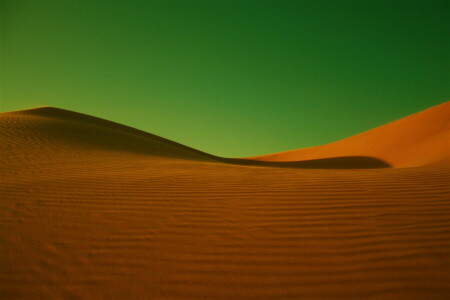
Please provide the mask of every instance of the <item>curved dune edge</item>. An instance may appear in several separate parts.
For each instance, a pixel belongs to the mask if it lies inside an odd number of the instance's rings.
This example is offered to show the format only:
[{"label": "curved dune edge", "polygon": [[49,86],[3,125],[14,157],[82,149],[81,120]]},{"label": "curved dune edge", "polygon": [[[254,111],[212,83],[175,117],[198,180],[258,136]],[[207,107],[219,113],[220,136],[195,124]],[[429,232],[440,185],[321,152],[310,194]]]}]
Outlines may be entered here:
[{"label": "curved dune edge", "polygon": [[247,158],[253,160],[279,162],[313,160],[334,157],[363,156],[380,160],[394,167],[414,167],[438,163],[447,164],[450,160],[450,102],[446,102],[401,119],[348,138],[325,145],[264,155]]},{"label": "curved dune edge", "polygon": [[[84,115],[51,108],[0,114],[0,299],[262,299],[347,299],[447,299],[450,292],[450,167],[440,162],[409,168],[391,168],[378,165],[371,169],[355,169],[360,165],[384,163],[364,156],[335,157],[295,162],[222,159],[119,124]],[[442,145],[439,133],[423,144]],[[331,163],[335,168],[357,164],[348,170],[328,169]],[[296,169],[291,165],[299,163],[303,169]]]},{"label": "curved dune edge", "polygon": [[212,155],[155,135],[114,122],[67,110],[50,107],[43,107],[0,114],[0,122],[13,115],[24,121],[36,124],[33,129],[43,133],[47,132],[50,140],[58,140],[58,144],[73,144],[77,147],[93,148],[97,150],[101,149],[109,151],[122,151],[182,159],[202,160],[244,165],[293,168],[330,169],[358,169],[369,168],[414,167],[439,163],[447,164],[450,160],[449,142],[450,138],[450,101],[426,110],[348,138],[325,145],[246,158],[225,158]]},{"label": "curved dune edge", "polygon": [[85,149],[111,151],[118,151],[151,155],[198,160],[210,160],[216,158],[214,156],[164,138],[124,125],[111,121],[72,111],[47,106],[10,112],[0,114],[0,124],[6,130],[14,130],[17,126],[17,130],[23,134],[39,134],[45,137],[49,142],[48,146],[56,145],[63,146],[68,146],[73,145],[78,148]]}]

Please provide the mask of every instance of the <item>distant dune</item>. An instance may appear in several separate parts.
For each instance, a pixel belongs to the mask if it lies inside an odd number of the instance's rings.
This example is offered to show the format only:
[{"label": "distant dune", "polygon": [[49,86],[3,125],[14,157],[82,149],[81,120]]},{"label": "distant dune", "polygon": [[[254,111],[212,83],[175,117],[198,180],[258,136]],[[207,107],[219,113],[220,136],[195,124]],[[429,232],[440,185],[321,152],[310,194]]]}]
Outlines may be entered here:
[{"label": "distant dune", "polygon": [[249,158],[223,158],[208,154],[157,136],[113,122],[70,111],[48,107],[0,114],[0,299],[448,299],[450,292],[450,103],[448,102],[391,123],[331,144]]},{"label": "distant dune", "polygon": [[435,163],[449,162],[450,158],[450,101],[391,123],[345,139],[326,145],[254,157],[249,159],[265,161],[299,161],[328,158],[332,157],[361,156],[376,158],[394,167],[411,167],[422,166]]}]

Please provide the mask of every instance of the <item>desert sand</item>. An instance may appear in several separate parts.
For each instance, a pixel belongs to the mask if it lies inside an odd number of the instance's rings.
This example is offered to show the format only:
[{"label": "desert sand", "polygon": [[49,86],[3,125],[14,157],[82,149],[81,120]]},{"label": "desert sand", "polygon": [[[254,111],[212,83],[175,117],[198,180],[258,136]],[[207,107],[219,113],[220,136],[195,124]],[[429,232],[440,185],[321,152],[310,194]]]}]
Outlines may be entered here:
[{"label": "desert sand", "polygon": [[327,145],[244,159],[220,158],[126,126],[86,115],[49,107],[0,114],[0,200],[0,299],[448,299],[450,291],[450,101],[361,134]]}]

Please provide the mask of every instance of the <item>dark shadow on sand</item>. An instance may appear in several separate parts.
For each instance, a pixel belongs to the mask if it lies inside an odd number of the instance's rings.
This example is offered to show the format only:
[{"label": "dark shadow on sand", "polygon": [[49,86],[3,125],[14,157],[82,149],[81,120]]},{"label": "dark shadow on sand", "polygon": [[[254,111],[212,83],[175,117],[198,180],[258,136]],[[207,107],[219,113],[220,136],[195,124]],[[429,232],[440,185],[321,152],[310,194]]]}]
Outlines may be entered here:
[{"label": "dark shadow on sand", "polygon": [[40,129],[54,137],[73,142],[73,144],[111,151],[117,151],[177,158],[199,161],[219,162],[236,165],[309,169],[361,169],[390,168],[391,166],[386,162],[376,158],[363,156],[356,156],[336,157],[310,160],[281,162],[262,161],[240,158],[227,158],[215,156],[153,134],[148,133],[131,127],[107,120],[92,116],[67,110],[50,107],[43,107],[23,112],[29,115],[40,116],[64,122],[43,125]]},{"label": "dark shadow on sand", "polygon": [[385,168],[389,168],[392,166],[384,161],[376,158],[363,156],[349,156],[345,157],[336,157],[319,159],[300,161],[277,162],[269,161],[262,161],[247,159],[224,159],[224,162],[233,164],[254,166],[275,167],[291,168],[314,169],[366,169]]}]

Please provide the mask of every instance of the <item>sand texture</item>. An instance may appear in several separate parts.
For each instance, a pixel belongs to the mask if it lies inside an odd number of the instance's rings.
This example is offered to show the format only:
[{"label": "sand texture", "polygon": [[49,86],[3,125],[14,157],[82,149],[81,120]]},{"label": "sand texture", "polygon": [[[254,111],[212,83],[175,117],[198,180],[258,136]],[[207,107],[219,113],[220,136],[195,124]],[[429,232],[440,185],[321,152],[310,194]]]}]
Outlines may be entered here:
[{"label": "sand texture", "polygon": [[55,108],[42,108],[0,114],[0,299],[450,299],[450,147],[449,142],[450,106],[448,102],[386,125],[328,145],[256,157],[249,160],[219,158],[147,133],[105,120]]}]

